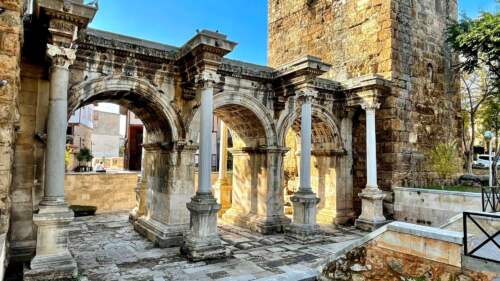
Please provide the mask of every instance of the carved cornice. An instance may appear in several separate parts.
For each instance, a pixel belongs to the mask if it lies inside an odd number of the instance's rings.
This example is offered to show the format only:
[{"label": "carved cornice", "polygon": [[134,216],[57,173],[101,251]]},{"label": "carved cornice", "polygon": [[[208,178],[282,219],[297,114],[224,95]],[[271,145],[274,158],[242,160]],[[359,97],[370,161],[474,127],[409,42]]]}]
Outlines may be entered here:
[{"label": "carved cornice", "polygon": [[391,82],[378,75],[370,75],[368,76],[358,77],[347,81],[346,86],[346,101],[349,106],[356,106],[366,104],[370,108],[371,104],[376,104],[391,92]]},{"label": "carved cornice", "polygon": [[138,39],[93,29],[89,29],[84,31],[83,31],[79,39],[79,44],[83,44],[90,48],[91,46],[98,47],[105,49],[119,50],[124,52],[142,55],[148,57],[152,57],[164,60],[165,59],[174,60],[177,52],[177,48],[170,46],[144,41]]},{"label": "carved cornice", "polygon": [[47,56],[52,63],[52,66],[58,67],[69,68],[69,66],[73,64],[73,63],[76,58],[76,51],[75,49],[65,48],[50,44],[47,44]]},{"label": "carved cornice", "polygon": [[97,11],[97,7],[88,6],[74,1],[60,0],[36,0],[35,3],[34,12],[37,18],[41,18],[46,15],[50,19],[57,19],[72,23],[78,26],[78,28],[85,28],[90,22],[94,17]]}]

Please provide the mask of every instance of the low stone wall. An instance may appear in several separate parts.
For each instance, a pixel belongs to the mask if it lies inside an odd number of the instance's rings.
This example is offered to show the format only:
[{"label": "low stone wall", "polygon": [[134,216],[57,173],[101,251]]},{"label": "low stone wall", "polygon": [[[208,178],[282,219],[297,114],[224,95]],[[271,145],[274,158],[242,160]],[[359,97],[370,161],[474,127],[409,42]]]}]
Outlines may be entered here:
[{"label": "low stone wall", "polygon": [[449,219],[464,211],[482,211],[481,198],[481,193],[458,192],[435,190],[412,188],[394,188],[394,194],[395,198],[394,205],[394,216],[396,220],[425,225],[433,226],[437,227],[447,223]]},{"label": "low stone wall", "polygon": [[135,172],[110,172],[108,173],[68,173],[65,177],[65,197],[69,205],[89,205],[97,207],[97,213],[102,213],[129,210],[135,208],[136,200],[135,189],[137,185],[137,180],[139,173]]},{"label": "low stone wall", "polygon": [[317,269],[321,273],[318,280],[325,281],[344,280],[348,281],[363,280],[430,280],[463,281],[490,281],[495,280],[496,274],[490,271],[466,269],[462,267],[462,233],[400,222],[394,222],[373,232],[349,245],[325,261]]}]

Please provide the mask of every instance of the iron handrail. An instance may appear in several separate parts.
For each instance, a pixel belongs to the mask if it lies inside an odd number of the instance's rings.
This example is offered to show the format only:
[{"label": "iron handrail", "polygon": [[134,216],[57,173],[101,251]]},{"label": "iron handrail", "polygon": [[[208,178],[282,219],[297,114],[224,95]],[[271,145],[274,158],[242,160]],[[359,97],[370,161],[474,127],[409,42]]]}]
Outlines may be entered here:
[{"label": "iron handrail", "polygon": [[[498,235],[500,238],[500,230],[497,230],[495,233],[491,234],[482,227],[477,221],[474,217],[478,217],[493,218],[500,219],[500,215],[490,213],[468,212],[463,212],[463,235],[464,255],[496,263],[500,263],[500,260],[491,259],[487,257],[478,256],[475,253],[482,248],[491,241],[495,246],[500,253],[500,245],[495,239]],[[469,250],[468,239],[468,220],[471,220],[476,227],[486,236],[486,239],[476,246],[473,246],[471,250]]]},{"label": "iron handrail", "polygon": [[500,212],[500,188],[497,186],[493,187],[482,187],[481,191],[482,203],[482,210],[483,212],[487,212],[489,207],[491,208],[491,212]]}]

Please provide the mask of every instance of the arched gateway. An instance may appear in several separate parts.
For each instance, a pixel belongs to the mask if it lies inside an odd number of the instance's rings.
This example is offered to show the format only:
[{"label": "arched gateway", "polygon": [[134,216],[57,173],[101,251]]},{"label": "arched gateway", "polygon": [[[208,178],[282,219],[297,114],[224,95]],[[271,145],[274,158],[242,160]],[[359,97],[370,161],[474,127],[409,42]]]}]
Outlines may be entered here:
[{"label": "arched gateway", "polygon": [[[44,82],[51,91],[48,106],[47,136],[44,198],[33,198],[34,205],[40,204],[40,212],[33,216],[32,223],[38,225],[36,255],[31,264],[33,276],[49,268],[60,270],[62,276],[71,275],[76,267],[66,244],[66,232],[61,228],[73,219],[64,201],[64,132],[69,114],[81,106],[102,101],[117,103],[134,112],[144,122],[147,132],[142,180],[138,193],[137,205],[131,217],[135,229],[161,247],[182,245],[182,251],[190,260],[202,260],[227,256],[228,252],[220,240],[217,230],[217,215],[221,207],[214,194],[211,179],[211,160],[213,115],[222,120],[232,134],[233,146],[230,150],[233,158],[232,186],[218,192],[233,199],[223,208],[222,220],[266,234],[286,231],[291,238],[305,242],[317,233],[317,222],[330,224],[354,221],[352,157],[352,112],[363,105],[367,112],[369,184],[376,180],[376,168],[373,164],[374,112],[388,84],[380,77],[363,77],[345,85],[319,78],[330,68],[318,58],[306,56],[275,69],[223,58],[237,45],[220,33],[202,30],[180,48],[86,28],[96,9],[70,1],[53,6],[37,0],[37,11],[44,14],[50,28],[46,31],[50,44],[39,44],[36,49],[45,50],[51,62],[49,80]],[[373,197],[363,197],[370,205],[382,206],[381,197],[375,186],[370,186]],[[382,217],[371,217],[368,212],[361,217],[364,224],[379,223]],[[286,217],[284,205],[293,203],[293,219]],[[40,65],[40,73],[48,72],[45,65]],[[13,234],[13,241],[26,239]],[[78,37],[74,38],[75,30],[79,30]],[[200,159],[194,161],[198,150]]]}]

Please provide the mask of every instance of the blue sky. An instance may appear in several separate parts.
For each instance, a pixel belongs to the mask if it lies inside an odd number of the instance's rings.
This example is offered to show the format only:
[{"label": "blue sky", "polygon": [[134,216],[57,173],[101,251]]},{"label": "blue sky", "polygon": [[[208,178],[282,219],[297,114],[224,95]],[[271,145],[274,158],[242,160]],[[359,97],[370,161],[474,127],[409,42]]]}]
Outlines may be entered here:
[{"label": "blue sky", "polygon": [[[217,30],[228,35],[230,40],[238,42],[238,46],[228,57],[235,59],[266,65],[267,33],[267,0],[118,0],[100,0],[98,13],[91,25],[91,27],[177,46],[182,45],[195,34],[196,29],[204,29]],[[482,9],[491,11],[495,9],[495,0],[459,0],[460,11],[465,13],[470,17],[475,17]]]}]

